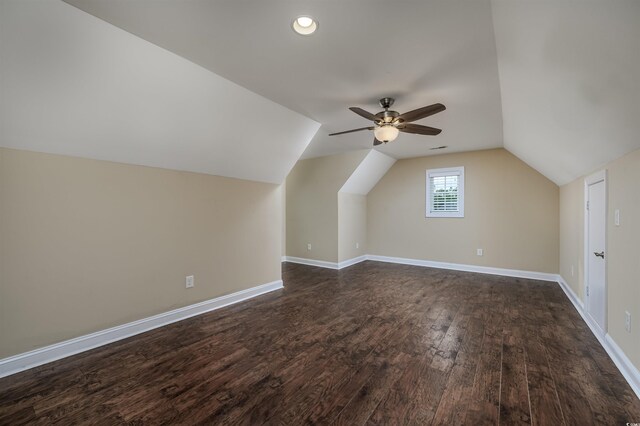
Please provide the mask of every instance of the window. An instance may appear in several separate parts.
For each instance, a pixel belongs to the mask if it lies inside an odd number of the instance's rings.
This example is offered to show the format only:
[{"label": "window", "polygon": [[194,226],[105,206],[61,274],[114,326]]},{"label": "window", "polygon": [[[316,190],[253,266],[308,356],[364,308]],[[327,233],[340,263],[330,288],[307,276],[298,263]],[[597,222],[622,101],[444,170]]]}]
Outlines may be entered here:
[{"label": "window", "polygon": [[464,217],[464,167],[452,167],[454,168],[432,169],[426,171],[426,217]]}]

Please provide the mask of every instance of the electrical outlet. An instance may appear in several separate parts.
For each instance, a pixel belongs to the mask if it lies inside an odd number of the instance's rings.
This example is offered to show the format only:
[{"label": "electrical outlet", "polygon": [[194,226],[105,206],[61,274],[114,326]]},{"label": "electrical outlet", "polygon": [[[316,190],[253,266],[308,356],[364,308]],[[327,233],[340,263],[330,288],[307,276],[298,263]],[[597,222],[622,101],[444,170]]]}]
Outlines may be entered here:
[{"label": "electrical outlet", "polygon": [[625,330],[630,333],[631,331],[631,314],[627,311],[625,311]]},{"label": "electrical outlet", "polygon": [[307,250],[310,251],[311,251],[312,248],[311,243],[308,243],[307,246]]},{"label": "electrical outlet", "polygon": [[359,250],[359,242],[356,242],[355,246],[357,250],[358,248]]},{"label": "electrical outlet", "polygon": [[477,248],[477,256],[483,256],[483,249],[479,248],[478,250]]},{"label": "electrical outlet", "polygon": [[193,288],[195,284],[194,277],[195,276],[191,275],[186,277],[186,288]]},{"label": "electrical outlet", "polygon": [[615,226],[620,226],[620,210],[618,209],[617,208],[614,212],[614,218]]}]

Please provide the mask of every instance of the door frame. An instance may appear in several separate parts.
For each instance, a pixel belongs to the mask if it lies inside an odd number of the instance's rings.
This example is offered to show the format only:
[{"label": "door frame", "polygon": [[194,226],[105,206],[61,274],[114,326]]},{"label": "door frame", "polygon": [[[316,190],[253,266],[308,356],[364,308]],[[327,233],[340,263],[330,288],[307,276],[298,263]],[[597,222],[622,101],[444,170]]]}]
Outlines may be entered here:
[{"label": "door frame", "polygon": [[[584,248],[584,285],[585,289],[584,296],[584,301],[585,311],[597,329],[599,329],[603,337],[607,333],[608,325],[608,231],[608,197],[607,170],[603,169],[586,177],[584,181],[584,238],[583,242]],[[589,186],[602,181],[604,184],[604,207],[605,211],[604,236],[605,265],[604,290],[604,322],[602,330],[593,318],[589,310],[589,297],[586,290],[589,283],[589,261],[590,257],[589,244],[589,212],[587,206],[589,199]]]}]

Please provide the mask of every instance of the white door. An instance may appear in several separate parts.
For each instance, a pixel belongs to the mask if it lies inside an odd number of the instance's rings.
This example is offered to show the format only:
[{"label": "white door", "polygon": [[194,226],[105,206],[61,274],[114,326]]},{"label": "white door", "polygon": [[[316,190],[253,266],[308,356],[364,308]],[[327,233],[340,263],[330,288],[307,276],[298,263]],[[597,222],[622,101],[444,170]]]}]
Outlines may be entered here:
[{"label": "white door", "polygon": [[586,250],[587,282],[586,301],[587,311],[591,318],[599,327],[603,335],[606,330],[606,255],[605,251],[606,241],[606,182],[603,174],[599,174],[593,178],[586,181],[587,208],[586,219]]}]

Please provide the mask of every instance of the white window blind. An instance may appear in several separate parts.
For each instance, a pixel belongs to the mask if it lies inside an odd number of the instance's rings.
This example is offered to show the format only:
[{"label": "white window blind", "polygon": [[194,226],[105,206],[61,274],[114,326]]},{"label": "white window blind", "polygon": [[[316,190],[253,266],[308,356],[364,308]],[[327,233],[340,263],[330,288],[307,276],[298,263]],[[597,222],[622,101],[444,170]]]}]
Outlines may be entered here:
[{"label": "white window blind", "polygon": [[426,177],[426,217],[464,217],[464,167],[454,167],[456,168],[438,169],[427,170]]}]

